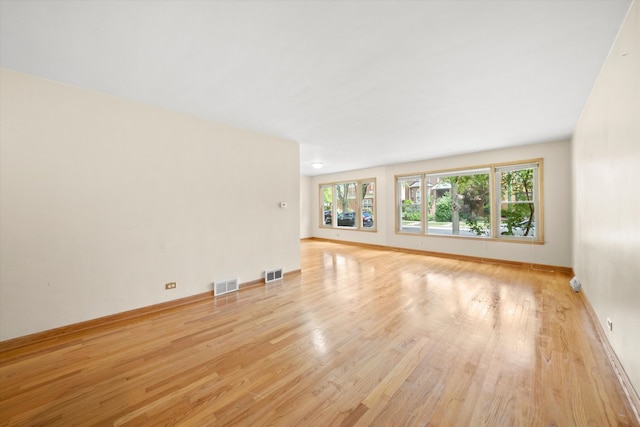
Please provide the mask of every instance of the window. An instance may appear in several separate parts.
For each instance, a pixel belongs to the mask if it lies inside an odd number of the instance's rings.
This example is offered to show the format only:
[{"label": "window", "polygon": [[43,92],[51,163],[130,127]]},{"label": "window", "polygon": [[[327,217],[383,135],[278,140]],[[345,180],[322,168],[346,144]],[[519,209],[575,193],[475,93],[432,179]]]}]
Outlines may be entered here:
[{"label": "window", "polygon": [[331,227],[348,228],[364,230],[375,230],[376,226],[375,179],[367,179],[363,180],[326,184],[320,184],[320,202],[321,207],[320,222],[320,227]]},{"label": "window", "polygon": [[539,210],[538,163],[503,166],[495,169],[495,176],[498,211],[500,216],[499,227],[499,236],[503,237],[520,239],[525,238],[536,239]]},{"label": "window", "polygon": [[335,198],[336,204],[337,226],[342,227],[356,227],[358,223],[357,218],[357,213],[358,207],[356,195],[356,191],[357,187],[355,182],[335,184]]},{"label": "window", "polygon": [[321,221],[321,226],[332,226],[333,222],[333,189],[332,185],[324,185],[320,187],[321,203],[322,208]]},{"label": "window", "polygon": [[430,174],[425,176],[425,183],[428,189],[427,212],[427,234],[442,235],[490,236],[490,168],[442,174]]},{"label": "window", "polygon": [[398,224],[399,230],[403,232],[418,233],[422,232],[422,205],[421,198],[422,176],[408,176],[406,177],[397,177],[398,211]]},{"label": "window", "polygon": [[367,228],[373,228],[375,224],[375,182],[371,181],[362,181],[360,185],[361,187],[361,213],[362,227]]},{"label": "window", "polygon": [[[435,236],[458,236],[542,242],[542,228],[541,215],[542,200],[540,188],[542,159],[532,161],[486,166],[472,169],[444,171],[417,175],[396,177],[398,223],[397,228],[398,232],[430,235]],[[424,201],[421,197],[423,185],[425,189]]]}]

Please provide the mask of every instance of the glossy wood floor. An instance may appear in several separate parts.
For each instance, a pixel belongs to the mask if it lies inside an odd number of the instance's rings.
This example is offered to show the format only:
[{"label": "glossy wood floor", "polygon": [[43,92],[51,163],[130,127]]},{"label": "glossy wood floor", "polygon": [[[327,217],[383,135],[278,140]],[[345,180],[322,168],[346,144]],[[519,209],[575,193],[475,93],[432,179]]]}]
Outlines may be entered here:
[{"label": "glossy wood floor", "polygon": [[306,240],[302,244],[303,273],[274,284],[245,289],[239,293],[68,336],[0,354],[0,418],[2,425],[112,425],[367,426],[588,426],[638,425],[609,366],[581,296],[570,291],[567,274],[527,270],[516,267],[468,262]]}]

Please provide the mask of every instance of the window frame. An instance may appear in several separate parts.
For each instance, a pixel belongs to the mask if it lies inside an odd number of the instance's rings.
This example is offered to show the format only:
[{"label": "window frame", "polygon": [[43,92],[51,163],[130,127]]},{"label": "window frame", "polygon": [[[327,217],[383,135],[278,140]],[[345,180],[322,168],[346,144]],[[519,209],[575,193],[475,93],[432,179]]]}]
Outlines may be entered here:
[{"label": "window frame", "polygon": [[[319,184],[319,227],[323,229],[335,229],[361,231],[377,232],[377,183],[376,178],[364,178],[366,179],[346,180],[322,183]],[[355,196],[354,211],[356,216],[353,226],[338,225],[338,206],[336,187],[340,185],[350,185],[355,183]],[[364,198],[362,186],[365,184],[373,184],[373,197],[368,198],[372,200],[372,208],[367,210],[372,214],[373,222],[369,228],[364,226],[362,217],[364,209],[363,206]],[[325,211],[324,188],[331,187],[331,223],[327,224],[325,220]]]},{"label": "window frame", "polygon": [[[543,203],[542,190],[543,186],[542,175],[543,171],[542,167],[543,159],[535,159],[535,160],[501,164],[497,165],[493,168],[494,193],[494,200],[492,206],[492,219],[496,225],[496,233],[495,238],[503,241],[507,241],[531,243],[544,243],[543,232],[544,228],[543,213]],[[529,201],[515,201],[506,203],[518,204],[533,203],[534,207],[534,216],[533,220],[534,228],[534,236],[505,235],[500,232],[500,226],[502,222],[501,216],[502,204],[507,201],[502,201],[502,190],[499,173],[525,170],[528,169],[533,169],[532,188],[532,199]]]},{"label": "window frame", "polygon": [[[377,224],[377,184],[375,179],[364,179],[357,181],[358,190],[362,193],[366,186],[373,184],[373,197],[366,197],[369,193],[368,191],[363,194],[359,194],[359,203],[360,211],[359,215],[360,221],[359,223],[363,230],[376,230]],[[365,208],[368,213],[369,211],[372,221],[371,226],[367,226],[363,223]],[[365,206],[369,204],[364,201],[371,201],[371,206]]]},{"label": "window frame", "polygon": [[[395,229],[395,234],[442,238],[477,239],[517,243],[544,244],[543,165],[543,158],[523,160],[472,166],[467,167],[436,170],[418,173],[399,174],[394,176],[395,188],[395,209],[396,214]],[[428,232],[428,200],[430,196],[429,192],[421,198],[421,226],[419,232],[403,230],[402,221],[400,192],[401,194],[400,182],[409,179],[421,177],[421,189],[423,193],[429,178],[453,176],[462,176],[489,173],[489,204],[490,229],[487,235],[432,234]],[[508,170],[513,171],[534,168],[534,175],[532,184],[534,211],[534,236],[503,235],[500,231],[501,217],[500,207],[501,203],[500,185],[496,182],[499,178],[498,174]],[[527,203],[522,201],[518,203]]]},{"label": "window frame", "polygon": [[[395,213],[395,217],[396,231],[403,234],[418,235],[424,234],[425,221],[424,216],[425,209],[424,198],[422,194],[424,187],[424,174],[413,174],[399,175],[395,176]],[[412,205],[418,205],[420,214],[420,227],[414,231],[407,230],[403,229],[403,208],[405,199],[404,197],[404,190],[402,184],[404,182],[409,182],[411,181],[415,182],[417,181],[420,183],[419,188],[419,194],[420,200]],[[403,199],[399,199],[401,194],[403,195]],[[409,194],[409,200],[411,200],[411,194]]]},{"label": "window frame", "polygon": [[[425,228],[425,234],[429,236],[449,236],[477,238],[486,238],[492,236],[492,231],[490,227],[487,235],[472,235],[460,234],[460,231],[469,232],[461,229],[460,225],[466,224],[466,221],[459,217],[456,222],[454,215],[465,205],[458,205],[453,196],[461,196],[454,190],[454,186],[450,183],[448,194],[450,194],[452,215],[451,223],[452,223],[451,233],[446,233],[442,234],[429,231],[429,207],[430,209],[429,199],[431,196],[431,187],[427,182],[433,178],[439,181],[434,185],[437,186],[443,179],[455,177],[462,177],[483,175],[487,175],[487,201],[490,211],[487,217],[491,224],[491,219],[493,210],[491,204],[492,200],[491,195],[491,177],[492,171],[489,166],[483,166],[481,167],[469,168],[435,172],[429,173],[425,173],[424,177],[425,185],[429,188],[427,202]],[[457,233],[455,233],[455,224],[458,223]],[[436,217],[435,222],[439,222]],[[437,198],[435,202],[437,207]],[[460,199],[460,197],[455,198]]]},{"label": "window frame", "polygon": [[[319,217],[319,227],[329,228],[333,227],[334,218],[335,218],[334,200],[333,196],[334,192],[333,184],[319,184],[319,204],[320,208]],[[324,188],[328,187],[331,191],[331,201],[328,212],[329,211],[331,216],[329,224],[326,223],[326,216],[325,193]]]}]

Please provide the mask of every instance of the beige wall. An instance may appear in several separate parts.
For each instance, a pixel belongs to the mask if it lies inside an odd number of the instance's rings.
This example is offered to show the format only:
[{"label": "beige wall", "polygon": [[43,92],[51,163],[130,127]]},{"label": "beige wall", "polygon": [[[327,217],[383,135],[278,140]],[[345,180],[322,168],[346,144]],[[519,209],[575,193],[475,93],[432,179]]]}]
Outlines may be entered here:
[{"label": "beige wall", "polygon": [[[579,120],[576,127],[573,142],[575,216],[573,242],[575,261],[574,269],[582,282],[585,293],[593,306],[612,346],[636,390],[640,392],[640,140],[640,3],[635,0],[630,10]],[[609,331],[606,326],[607,317],[613,321],[613,331]]]},{"label": "beige wall", "polygon": [[[0,77],[0,334],[2,340],[212,290],[211,282],[238,276],[241,283],[261,278],[263,270],[280,266],[286,271],[300,269],[299,240],[300,227],[299,149],[296,143],[153,108],[2,69]],[[176,290],[164,290],[165,282],[177,281]],[[288,208],[279,208],[279,202],[288,202]]]},{"label": "beige wall", "polygon": [[[313,236],[317,237],[437,252],[568,267],[572,266],[571,243],[571,150],[569,140],[549,143],[537,144],[451,157],[419,161],[342,173],[319,176],[312,179],[309,191],[317,196],[311,199],[310,212],[312,218]],[[468,239],[433,237],[395,233],[395,176],[446,169],[470,167],[492,163],[525,160],[534,158],[544,158],[544,245],[535,245],[489,241],[482,239]],[[376,233],[343,229],[327,229],[319,226],[318,186],[322,183],[368,178],[377,178],[377,221],[378,229]]]},{"label": "beige wall", "polygon": [[308,190],[311,181],[310,177],[301,175],[300,178],[300,239],[308,238],[312,236],[312,220],[309,214],[309,207],[311,202],[311,198],[316,196],[311,194]]}]

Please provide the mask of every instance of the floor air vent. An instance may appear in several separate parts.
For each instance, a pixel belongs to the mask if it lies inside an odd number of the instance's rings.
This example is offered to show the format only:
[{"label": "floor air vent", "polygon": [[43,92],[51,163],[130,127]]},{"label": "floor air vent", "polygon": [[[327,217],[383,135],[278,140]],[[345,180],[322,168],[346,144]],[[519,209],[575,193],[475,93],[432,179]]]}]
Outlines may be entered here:
[{"label": "floor air vent", "polygon": [[277,269],[269,270],[265,271],[265,283],[269,283],[277,280],[281,280],[283,277],[282,267]]},{"label": "floor air vent", "polygon": [[238,278],[230,279],[224,281],[216,282],[214,284],[214,296],[217,296],[232,292],[238,291]]}]

